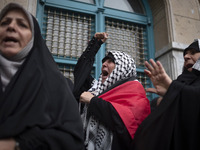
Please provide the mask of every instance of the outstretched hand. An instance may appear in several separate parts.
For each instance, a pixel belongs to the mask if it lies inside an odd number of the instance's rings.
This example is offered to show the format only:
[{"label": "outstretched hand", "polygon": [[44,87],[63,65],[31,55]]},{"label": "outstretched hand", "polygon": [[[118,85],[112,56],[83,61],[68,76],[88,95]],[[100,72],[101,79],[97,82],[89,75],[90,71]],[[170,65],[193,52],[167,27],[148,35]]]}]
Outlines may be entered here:
[{"label": "outstretched hand", "polygon": [[107,40],[108,36],[108,33],[104,32],[99,32],[95,33],[94,37],[97,39],[101,39],[103,43]]},{"label": "outstretched hand", "polygon": [[150,64],[146,61],[145,60],[145,65],[147,69],[144,70],[145,74],[149,77],[153,84],[155,88],[149,88],[145,90],[148,92],[155,93],[161,96],[164,96],[168,89],[172,81],[170,77],[167,74],[164,69],[162,65],[159,61],[156,62],[152,59],[150,59]]}]

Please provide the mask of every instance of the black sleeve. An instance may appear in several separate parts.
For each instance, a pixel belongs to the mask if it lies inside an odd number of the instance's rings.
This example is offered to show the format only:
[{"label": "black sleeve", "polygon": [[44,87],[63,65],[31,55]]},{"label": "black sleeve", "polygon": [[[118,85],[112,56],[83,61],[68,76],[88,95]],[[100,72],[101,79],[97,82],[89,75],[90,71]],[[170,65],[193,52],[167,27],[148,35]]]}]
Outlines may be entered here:
[{"label": "black sleeve", "polygon": [[127,132],[127,130],[122,120],[117,112],[110,102],[108,102],[102,99],[97,97],[93,97],[90,102],[88,109],[88,115],[93,115],[97,118],[105,125],[112,130],[113,130],[119,134],[121,134],[125,132]]},{"label": "black sleeve", "polygon": [[157,97],[155,98],[151,101],[150,102],[151,112],[153,112],[157,106],[157,102],[159,98],[160,97]]},{"label": "black sleeve", "polygon": [[82,92],[87,91],[91,86],[92,80],[93,82],[93,77],[90,75],[92,70],[95,58],[95,56],[99,49],[103,43],[101,40],[98,40],[93,37],[91,41],[89,42],[88,46],[79,59],[76,65],[75,64],[74,73],[74,87],[73,91],[74,95],[76,98],[78,100]]},{"label": "black sleeve", "polygon": [[35,134],[36,132],[36,134],[40,134],[41,130],[38,128],[36,128],[32,129],[34,128],[30,129],[26,131],[25,131],[16,137],[15,138],[16,142],[19,143],[19,149],[22,150],[37,150],[35,149],[40,150],[48,150],[49,148],[48,144],[43,142],[39,139],[37,137]]}]

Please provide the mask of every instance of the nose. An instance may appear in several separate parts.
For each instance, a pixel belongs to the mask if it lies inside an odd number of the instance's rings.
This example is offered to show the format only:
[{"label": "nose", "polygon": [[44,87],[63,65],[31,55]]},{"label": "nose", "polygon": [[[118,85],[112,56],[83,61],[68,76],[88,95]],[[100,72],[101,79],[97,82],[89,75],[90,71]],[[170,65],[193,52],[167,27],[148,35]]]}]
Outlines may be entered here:
[{"label": "nose", "polygon": [[15,31],[16,23],[15,21],[11,21],[8,26],[8,30],[11,31]]},{"label": "nose", "polygon": [[108,64],[106,60],[102,65],[104,67],[106,67]]},{"label": "nose", "polygon": [[190,59],[191,57],[191,55],[190,54],[186,54],[185,53],[184,58],[185,61]]}]

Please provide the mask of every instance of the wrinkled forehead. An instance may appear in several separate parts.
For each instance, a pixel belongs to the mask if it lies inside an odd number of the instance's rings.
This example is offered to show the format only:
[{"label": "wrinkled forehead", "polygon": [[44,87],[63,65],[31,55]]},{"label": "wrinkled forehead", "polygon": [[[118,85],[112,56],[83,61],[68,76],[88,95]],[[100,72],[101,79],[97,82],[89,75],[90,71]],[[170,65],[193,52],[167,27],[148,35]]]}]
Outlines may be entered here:
[{"label": "wrinkled forehead", "polygon": [[194,54],[200,52],[200,51],[198,51],[195,49],[187,49],[186,51],[185,49],[184,56],[187,54]]},{"label": "wrinkled forehead", "polygon": [[192,43],[184,50],[183,55],[184,56],[189,53],[194,54],[198,52],[200,52],[200,40],[199,39],[195,39],[193,43]]},{"label": "wrinkled forehead", "polygon": [[0,15],[0,22],[9,12],[13,11],[17,11],[23,14],[25,18],[25,20],[26,18],[32,30],[33,33],[33,22],[31,14],[27,11],[20,5],[16,3],[10,3],[7,5],[1,10]]},{"label": "wrinkled forehead", "polygon": [[13,16],[13,14],[17,14],[17,18],[19,19],[23,19],[24,20],[25,18],[25,22],[26,20],[29,24],[30,26],[30,22],[27,15],[26,16],[26,12],[25,14],[23,10],[22,12],[22,10],[18,8],[13,8],[15,9],[11,9],[6,12],[5,13],[2,17],[1,19],[0,17],[0,21],[4,20],[4,18],[12,18]]}]

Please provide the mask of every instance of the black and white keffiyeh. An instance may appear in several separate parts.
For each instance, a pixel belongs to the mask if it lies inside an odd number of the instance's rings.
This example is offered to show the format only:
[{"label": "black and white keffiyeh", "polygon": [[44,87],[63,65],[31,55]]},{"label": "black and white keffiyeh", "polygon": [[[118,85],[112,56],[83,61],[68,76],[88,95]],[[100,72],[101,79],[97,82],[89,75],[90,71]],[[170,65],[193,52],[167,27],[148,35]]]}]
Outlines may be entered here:
[{"label": "black and white keffiyeh", "polygon": [[93,93],[95,93],[95,95],[99,95],[101,93],[109,87],[118,81],[134,76],[136,77],[136,67],[135,62],[130,56],[123,52],[117,51],[109,51],[111,52],[115,59],[115,68],[108,78],[106,79],[104,83],[102,83],[102,73],[99,78],[99,79],[96,84],[96,85],[92,87],[89,91]]},{"label": "black and white keffiyeh", "polygon": [[[115,59],[115,67],[110,76],[106,79],[104,83],[102,83],[102,73],[99,78],[99,79],[95,81],[93,85],[88,91],[92,93],[96,96],[103,92],[105,90],[109,87],[114,84],[118,81],[134,76],[136,77],[136,67],[135,62],[130,56],[123,52],[117,51],[110,51],[114,57]],[[85,105],[83,112],[81,116],[83,121],[83,125],[85,132],[86,136],[85,141],[86,149],[91,150],[111,150],[112,143],[113,137],[112,132],[108,129],[97,119],[93,116],[89,117],[91,118],[86,118],[88,105]]]}]

